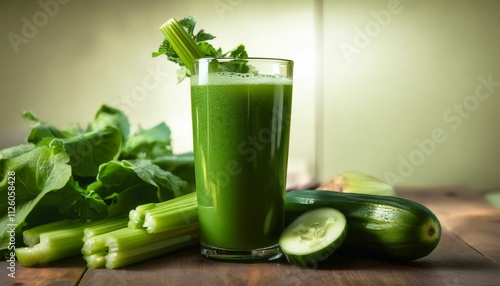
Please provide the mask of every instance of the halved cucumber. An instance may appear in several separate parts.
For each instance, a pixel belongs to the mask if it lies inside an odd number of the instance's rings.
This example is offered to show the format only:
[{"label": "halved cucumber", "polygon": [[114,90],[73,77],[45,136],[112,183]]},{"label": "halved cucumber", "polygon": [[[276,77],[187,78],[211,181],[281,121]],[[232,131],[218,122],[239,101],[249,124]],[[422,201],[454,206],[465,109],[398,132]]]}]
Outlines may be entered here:
[{"label": "halved cucumber", "polygon": [[281,235],[279,242],[281,250],[285,255],[289,263],[301,266],[308,266],[306,267],[317,266],[318,262],[325,260],[340,246],[346,237],[347,230],[346,217],[339,211],[332,208],[325,207],[308,211],[299,216],[291,223],[287,226]]},{"label": "halved cucumber", "polygon": [[286,193],[285,208],[285,222],[291,222],[306,212],[319,208],[327,207],[336,209],[345,215],[349,229],[345,240],[340,250],[346,253],[367,256],[373,256],[384,259],[400,261],[406,261],[418,259],[426,256],[432,252],[439,243],[442,231],[440,222],[432,211],[420,203],[402,197],[347,193],[312,190],[298,190]]}]

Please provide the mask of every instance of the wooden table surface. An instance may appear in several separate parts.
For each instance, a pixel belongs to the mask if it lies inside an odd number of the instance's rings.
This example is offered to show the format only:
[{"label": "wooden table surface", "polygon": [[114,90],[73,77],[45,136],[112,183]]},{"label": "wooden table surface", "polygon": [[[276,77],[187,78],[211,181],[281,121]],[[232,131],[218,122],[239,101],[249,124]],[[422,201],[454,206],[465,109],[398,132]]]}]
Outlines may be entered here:
[{"label": "wooden table surface", "polygon": [[109,286],[130,285],[364,285],[438,285],[448,286],[469,285],[500,285],[500,210],[493,207],[479,195],[461,187],[447,187],[427,190],[411,189],[399,189],[397,195],[415,200],[429,207],[439,218],[443,227],[442,238],[437,248],[428,256],[411,262],[399,263],[335,254],[317,269],[305,269],[287,264],[285,259],[263,263],[232,263],[212,261],[200,256],[197,247],[193,247],[142,263],[120,269],[86,269],[84,259],[77,257],[52,263],[42,267],[26,268],[17,264],[15,278],[8,277],[7,262],[0,262],[0,285],[105,285]]}]

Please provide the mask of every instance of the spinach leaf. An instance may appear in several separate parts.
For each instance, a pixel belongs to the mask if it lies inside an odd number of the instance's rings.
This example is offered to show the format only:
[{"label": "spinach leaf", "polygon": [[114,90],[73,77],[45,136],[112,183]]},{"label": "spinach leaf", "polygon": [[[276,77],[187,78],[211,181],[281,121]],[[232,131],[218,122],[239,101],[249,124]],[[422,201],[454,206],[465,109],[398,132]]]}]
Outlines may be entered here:
[{"label": "spinach leaf", "polygon": [[141,159],[150,159],[165,155],[172,155],[171,140],[171,132],[169,127],[164,123],[160,123],[152,128],[144,130],[142,129],[127,140],[123,148],[120,159],[127,159],[134,158]]},{"label": "spinach leaf", "polygon": [[191,184],[194,189],[195,183],[194,158],[193,152],[187,152],[187,153],[172,155],[165,155],[156,157],[151,162],[157,165],[164,170],[171,172],[185,181],[190,184]]},{"label": "spinach leaf", "polygon": [[[68,163],[69,159],[68,155],[57,144],[52,146],[44,146],[38,147],[9,159],[0,159],[0,196],[5,199],[11,194],[15,199],[15,205],[9,205],[9,200],[0,200],[0,250],[6,249],[9,242],[9,234],[7,231],[12,228],[12,224],[17,225],[15,233],[20,234],[22,229],[26,224],[25,220],[45,195],[60,189],[64,187],[68,181],[71,175],[71,167]],[[9,178],[14,177],[14,194],[11,187],[9,191]],[[15,215],[11,215],[10,211],[15,210]],[[9,176],[13,171],[15,175]]]},{"label": "spinach leaf", "polygon": [[126,141],[129,135],[130,128],[130,124],[125,114],[119,110],[106,105],[102,105],[96,113],[94,120],[90,123],[87,129],[88,131],[99,130],[105,127],[114,127],[120,131],[122,136],[123,142]]},{"label": "spinach leaf", "polygon": [[100,165],[114,159],[119,156],[120,149],[122,140],[122,136],[118,129],[106,126],[101,129],[89,132],[82,135],[68,138],[59,138],[53,139],[60,142],[70,157],[70,161],[69,163],[72,167],[72,172],[74,176],[89,177],[96,177]]},{"label": "spinach leaf", "polygon": [[70,220],[90,221],[106,218],[108,214],[108,206],[100,196],[92,189],[85,189],[80,186],[78,181],[76,181],[71,177],[67,184],[61,190],[51,193],[55,197],[49,199],[57,200],[59,201],[58,206],[59,213],[63,215],[65,219]]},{"label": "spinach leaf", "polygon": [[27,142],[35,144],[47,137],[62,138],[67,138],[79,135],[85,133],[78,125],[73,125],[64,130],[52,125],[46,123],[40,120],[35,114],[30,111],[24,111],[21,116],[26,120],[32,123],[30,131],[26,140]]},{"label": "spinach leaf", "polygon": [[109,161],[115,159],[119,156],[121,146],[129,132],[129,125],[128,120],[122,112],[107,106],[103,105],[96,114],[94,121],[90,123],[86,132],[81,129],[74,126],[64,130],[43,122],[31,112],[24,112],[23,117],[34,123],[28,136],[27,141],[38,146],[50,144],[54,144],[53,140],[57,140],[68,154],[70,158],[69,164],[72,166],[72,175],[80,177],[96,177],[99,165]]},{"label": "spinach leaf", "polygon": [[172,173],[164,170],[151,162],[151,160],[140,159],[134,160],[111,161],[101,166],[99,170],[99,174],[97,178],[98,183],[90,185],[88,189],[94,188],[94,191],[100,195],[109,206],[108,211],[108,216],[114,216],[127,213],[138,205],[146,203],[164,201],[194,191],[189,188],[187,183]]},{"label": "spinach leaf", "polygon": [[0,159],[7,159],[16,157],[26,152],[28,152],[34,149],[36,145],[32,144],[22,144],[20,145],[14,146],[6,148],[2,150],[0,150]]}]

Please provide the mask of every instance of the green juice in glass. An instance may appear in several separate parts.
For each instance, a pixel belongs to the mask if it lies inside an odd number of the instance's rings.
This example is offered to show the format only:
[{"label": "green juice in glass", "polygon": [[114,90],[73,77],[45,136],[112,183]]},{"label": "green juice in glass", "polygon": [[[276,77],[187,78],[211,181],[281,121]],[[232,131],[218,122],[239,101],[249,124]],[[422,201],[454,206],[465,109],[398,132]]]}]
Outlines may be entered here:
[{"label": "green juice in glass", "polygon": [[[267,259],[277,255],[279,251],[277,244],[284,225],[284,204],[292,97],[292,78],[228,73],[211,73],[204,76],[202,81],[198,75],[193,75],[191,81],[191,95],[196,181],[202,250],[202,254],[214,258],[244,260]],[[268,254],[265,249],[271,249]]]}]

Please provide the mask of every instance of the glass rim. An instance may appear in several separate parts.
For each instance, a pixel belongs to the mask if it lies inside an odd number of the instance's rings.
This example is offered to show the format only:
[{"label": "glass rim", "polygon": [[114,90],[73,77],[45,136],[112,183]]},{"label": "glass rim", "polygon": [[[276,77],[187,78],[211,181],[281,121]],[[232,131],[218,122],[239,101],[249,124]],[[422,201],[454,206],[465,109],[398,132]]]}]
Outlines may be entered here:
[{"label": "glass rim", "polygon": [[194,63],[200,63],[209,62],[213,60],[215,60],[223,62],[227,62],[236,60],[245,61],[262,62],[277,63],[290,64],[294,64],[294,61],[289,59],[280,58],[266,57],[250,57],[238,59],[227,57],[218,58],[214,57],[204,57],[202,58],[194,59]]}]

